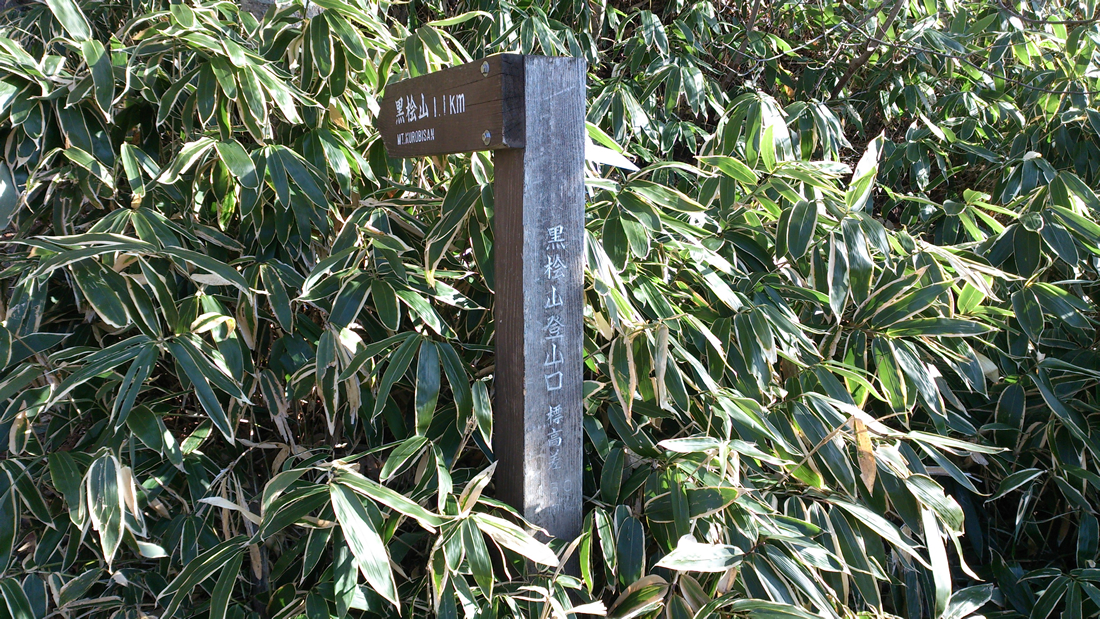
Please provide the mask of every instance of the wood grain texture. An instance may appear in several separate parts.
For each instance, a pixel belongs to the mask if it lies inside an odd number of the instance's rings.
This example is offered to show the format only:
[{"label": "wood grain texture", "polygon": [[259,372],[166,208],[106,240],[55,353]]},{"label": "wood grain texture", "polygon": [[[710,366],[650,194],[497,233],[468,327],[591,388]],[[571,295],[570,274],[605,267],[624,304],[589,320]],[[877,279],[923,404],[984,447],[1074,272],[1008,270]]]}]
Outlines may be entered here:
[{"label": "wood grain texture", "polygon": [[378,119],[379,129],[389,155],[395,157],[411,157],[520,147],[524,145],[522,74],[523,57],[515,54],[501,54],[430,74],[387,85]]},{"label": "wood grain texture", "polygon": [[571,58],[523,57],[525,148],[497,152],[495,166],[496,346],[497,350],[494,448],[499,464],[496,480],[498,497],[519,508],[527,519],[559,538],[572,539],[580,533],[582,508],[583,288],[584,215],[584,149],[585,61]]}]

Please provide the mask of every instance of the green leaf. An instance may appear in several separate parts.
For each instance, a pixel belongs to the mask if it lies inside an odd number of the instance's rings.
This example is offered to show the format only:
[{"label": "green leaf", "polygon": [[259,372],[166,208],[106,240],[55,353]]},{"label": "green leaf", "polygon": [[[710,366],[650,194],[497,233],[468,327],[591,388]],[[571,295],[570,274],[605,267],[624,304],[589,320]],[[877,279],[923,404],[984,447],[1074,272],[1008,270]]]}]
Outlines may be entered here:
[{"label": "green leaf", "polygon": [[623,478],[625,455],[623,449],[617,445],[607,454],[601,473],[599,488],[600,495],[605,502],[613,505],[618,502]]},{"label": "green leaf", "polygon": [[1031,482],[1044,474],[1044,470],[1033,468],[1029,468],[1012,473],[1001,480],[996,493],[986,501],[993,501]]},{"label": "green leaf", "polygon": [[260,264],[259,268],[261,279],[268,294],[269,303],[281,329],[286,333],[294,333],[294,318],[289,297],[277,269],[267,264]]},{"label": "green leaf", "polygon": [[851,278],[851,287],[853,299],[857,304],[867,299],[871,288],[871,283],[874,273],[873,261],[868,251],[867,241],[859,221],[853,218],[845,218],[842,222],[842,229]]},{"label": "green leaf", "polygon": [[358,566],[370,586],[380,595],[399,609],[400,604],[389,563],[389,556],[385,546],[375,526],[357,495],[349,489],[339,483],[330,484],[330,496],[335,514]]},{"label": "green leaf", "polygon": [[452,345],[446,342],[435,343],[441,354],[442,363],[460,418],[468,418],[473,412],[473,397],[468,376],[465,369],[465,365]]},{"label": "green leaf", "polygon": [[176,361],[183,370],[193,387],[201,405],[215,426],[230,443],[234,442],[234,430],[226,413],[211,387],[206,374],[199,367],[193,355],[199,354],[197,350],[192,350],[188,347],[183,345],[179,340],[168,342],[169,350]]},{"label": "green leaf", "polygon": [[99,41],[89,39],[82,42],[82,48],[84,59],[91,72],[93,80],[95,93],[95,101],[102,112],[110,119],[115,90],[113,69],[110,54]]},{"label": "green leaf", "polygon": [[759,181],[758,177],[752,169],[740,161],[732,157],[724,156],[702,156],[698,158],[700,162],[717,167],[722,173],[748,186],[755,186]]},{"label": "green leaf", "polygon": [[385,487],[359,474],[343,469],[337,477],[337,481],[358,493],[414,519],[427,530],[434,532],[434,528],[443,524],[443,520],[438,516],[428,511],[414,501],[395,491]]},{"label": "green leaf", "polygon": [[181,175],[185,173],[203,157],[211,148],[215,147],[216,143],[212,138],[204,137],[184,145],[172,162],[162,173],[156,181],[168,185],[175,184],[179,180]]},{"label": "green leaf", "polygon": [[695,436],[664,440],[658,443],[658,446],[670,451],[677,453],[703,453],[720,448],[723,444],[721,440],[706,436]]},{"label": "green leaf", "polygon": [[1013,293],[1011,299],[1012,307],[1023,331],[1031,341],[1038,342],[1044,327],[1044,321],[1042,308],[1033,292],[1026,288]]},{"label": "green leaf", "polygon": [[948,337],[968,337],[980,335],[991,332],[993,329],[987,325],[964,319],[942,318],[926,318],[906,320],[895,323],[885,332],[892,337],[918,337],[925,336]]},{"label": "green leaf", "polygon": [[396,294],[408,306],[410,310],[438,335],[445,337],[451,337],[452,333],[450,329],[431,305],[424,297],[412,290],[398,290]]},{"label": "green leaf", "polygon": [[396,295],[392,286],[379,278],[372,282],[371,289],[371,294],[374,299],[373,303],[379,319],[386,328],[395,332],[400,326],[400,309]]},{"label": "green leaf", "polygon": [[1040,234],[1029,231],[1021,226],[1014,228],[1013,241],[1013,255],[1018,273],[1023,276],[1029,277],[1038,269],[1042,254],[1042,238]]},{"label": "green leaf", "polygon": [[329,322],[337,328],[347,328],[352,322],[356,320],[372,289],[372,279],[366,273],[360,273],[344,279],[342,287],[333,303],[332,310],[329,316]]},{"label": "green leaf", "polygon": [[765,129],[760,139],[760,159],[764,166],[767,172],[771,173],[775,171],[776,167],[775,130],[775,125],[769,124]]},{"label": "green leaf", "polygon": [[848,257],[848,252],[846,247],[835,234],[830,238],[829,249],[828,272],[827,278],[828,282],[830,307],[838,320],[843,315],[850,289]]},{"label": "green leaf", "polygon": [[0,476],[0,568],[7,569],[11,561],[17,536],[20,528],[20,518],[19,501],[14,483],[7,471],[1,471]]},{"label": "green leaf", "polygon": [[337,609],[337,616],[342,619],[347,616],[348,609],[354,604],[356,595],[359,591],[358,582],[358,570],[348,544],[345,541],[341,529],[337,529],[333,535],[333,560],[334,592]]},{"label": "green leaf", "polygon": [[434,273],[443,257],[451,247],[456,237],[464,228],[463,226],[481,195],[481,189],[478,185],[464,190],[464,185],[456,181],[445,196],[441,208],[441,215],[425,239],[425,268],[428,274]]},{"label": "green leaf", "polygon": [[47,0],[46,4],[68,34],[74,39],[81,41],[91,39],[92,35],[90,27],[84,15],[74,0]]},{"label": "green leaf", "polygon": [[6,162],[0,162],[0,231],[7,229],[19,207],[21,196],[19,191],[12,176],[10,168]]},{"label": "green leaf", "polygon": [[949,529],[948,533],[962,533],[964,517],[962,509],[954,498],[947,496],[942,487],[926,475],[914,474],[904,480],[906,486],[916,499],[934,512]]},{"label": "green leaf", "polygon": [[479,529],[501,546],[507,548],[536,563],[553,567],[557,567],[559,563],[558,558],[550,548],[537,540],[522,529],[507,521],[497,517],[482,513],[473,513],[471,517]]},{"label": "green leaf", "polygon": [[477,17],[485,17],[492,18],[493,14],[485,11],[477,10],[472,10],[454,16],[449,18],[430,21],[427,25],[437,28],[439,28],[461,24]]},{"label": "green leaf", "polygon": [[326,11],[323,15],[328,20],[331,30],[335,32],[343,44],[343,50],[356,58],[367,60],[367,52],[364,41],[359,32],[348,23],[341,15],[338,11]]},{"label": "green leaf", "polygon": [[618,506],[615,513],[616,533],[616,549],[618,557],[618,578],[620,585],[627,586],[641,579],[646,568],[645,535],[644,530],[639,519],[625,514],[630,512],[623,506]]},{"label": "green leaf", "polygon": [[468,519],[461,524],[462,534],[462,543],[470,568],[477,583],[487,597],[491,597],[495,580],[487,547],[481,532],[472,520]]},{"label": "green leaf", "polygon": [[67,506],[70,518],[74,524],[82,525],[84,516],[84,500],[82,496],[82,476],[71,454],[66,451],[58,451],[50,454],[48,458],[51,480],[55,489],[61,493]]},{"label": "green leaf", "polygon": [[907,289],[903,288],[897,291],[897,296],[888,299],[878,298],[878,290],[867,302],[868,309],[874,309],[873,302],[878,301],[880,306],[870,319],[870,323],[877,327],[888,327],[917,314],[932,306],[951,285],[948,280],[920,288],[901,296]]},{"label": "green leaf", "polygon": [[890,542],[896,548],[914,559],[931,570],[930,564],[917,552],[915,547],[903,538],[898,527],[886,519],[863,506],[845,501],[834,500],[833,503],[851,514],[884,539]]},{"label": "green leaf", "polygon": [[409,366],[416,351],[417,345],[421,342],[421,338],[411,337],[404,341],[400,347],[390,354],[388,366],[380,382],[374,405],[373,416],[381,414],[393,385],[400,380]]},{"label": "green leaf", "polygon": [[1068,406],[1056,395],[1055,390],[1045,370],[1040,367],[1032,377],[1032,381],[1038,389],[1043,399],[1052,412],[1056,415],[1077,438],[1087,444],[1091,444],[1090,436],[1086,429],[1088,425],[1076,410]]},{"label": "green leaf", "polygon": [[329,607],[327,601],[319,594],[315,592],[307,593],[305,607],[306,611],[305,614],[308,619],[330,619]]},{"label": "green leaf", "polygon": [[1050,616],[1054,609],[1065,595],[1067,588],[1072,582],[1067,576],[1057,576],[1047,587],[1039,598],[1035,603],[1030,616],[1031,619],[1045,619]]},{"label": "green leaf", "polygon": [[473,401],[473,410],[481,436],[487,444],[491,444],[493,435],[493,417],[491,404],[485,380],[475,381],[472,389]]},{"label": "green leaf", "polygon": [[29,469],[22,463],[17,460],[7,460],[1,465],[9,473],[14,482],[16,491],[32,516],[40,522],[50,528],[54,528],[54,519],[49,507],[46,503]]},{"label": "green leaf", "polygon": [[229,603],[232,597],[235,584],[238,577],[245,553],[237,553],[221,570],[219,576],[211,593],[209,619],[226,619]]},{"label": "green leaf", "polygon": [[64,156],[77,165],[90,173],[109,187],[113,188],[114,184],[114,178],[110,169],[105,166],[98,160],[88,153],[81,149],[74,146],[64,150]]},{"label": "green leaf", "polygon": [[253,189],[259,187],[259,181],[254,163],[240,143],[235,140],[216,142],[215,147],[220,158],[229,170],[238,180],[242,186]]},{"label": "green leaf", "polygon": [[164,456],[177,468],[183,469],[183,454],[174,436],[167,428],[162,419],[145,406],[139,406],[133,410],[127,419],[126,423],[129,428],[146,446]]},{"label": "green leaf", "polygon": [[6,603],[7,609],[12,619],[37,619],[29,598],[26,593],[17,580],[13,578],[5,578],[0,581],[0,593]]},{"label": "green leaf", "polygon": [[670,585],[658,575],[650,575],[636,581],[626,588],[609,609],[607,615],[608,619],[631,619],[649,614],[661,607]]},{"label": "green leaf", "polygon": [[425,338],[422,343],[419,351],[415,392],[416,431],[417,435],[424,435],[431,424],[439,394],[441,382],[440,357],[438,349],[435,343]]},{"label": "green leaf", "polygon": [[116,430],[125,424],[138,395],[155,368],[159,353],[159,348],[153,344],[146,344],[132,363],[121,384],[112,410]]},{"label": "green leaf", "polygon": [[330,502],[326,486],[308,485],[288,491],[272,501],[264,511],[256,539],[262,541],[268,539],[293,525],[300,523],[305,516],[314,511],[323,507]]},{"label": "green leaf", "polygon": [[400,444],[394,450],[387,459],[380,473],[381,480],[388,480],[395,474],[401,471],[409,464],[411,460],[419,456],[428,444],[428,439],[422,435],[418,434],[407,439]]},{"label": "green leaf", "polygon": [[885,140],[882,135],[869,142],[865,152],[858,163],[853,173],[851,182],[845,196],[845,204],[850,211],[863,210],[871,194],[878,169],[879,148]]},{"label": "green leaf", "polygon": [[968,587],[956,591],[952,594],[945,610],[939,619],[964,619],[972,615],[992,599],[994,591],[994,585],[989,584]]},{"label": "green leaf", "polygon": [[130,320],[126,304],[122,299],[128,295],[123,277],[113,271],[106,269],[95,259],[86,259],[72,265],[71,270],[75,281],[85,298],[103,321],[112,327],[119,328],[127,326]]},{"label": "green leaf", "polygon": [[660,560],[656,565],[667,569],[679,571],[710,572],[724,572],[740,564],[744,554],[738,547],[720,544],[706,544],[697,542],[694,538],[689,535],[681,538],[675,549]]},{"label": "green leaf", "polygon": [[171,596],[169,601],[164,607],[163,617],[171,617],[190,594],[193,588],[223,568],[227,564],[240,556],[245,551],[244,546],[247,541],[247,536],[237,536],[213,546],[185,564],[183,568],[167,587],[158,594],[158,600]]},{"label": "green leaf", "polygon": [[309,21],[308,40],[311,50],[311,55],[319,74],[325,78],[329,77],[333,70],[333,47],[329,35],[328,21],[322,16]]},{"label": "green leaf", "polygon": [[254,70],[250,67],[244,67],[236,72],[240,94],[238,103],[243,102],[243,108],[239,107],[242,118],[255,139],[262,142],[270,133],[267,105],[267,98]]},{"label": "green leaf", "polygon": [[120,464],[112,454],[104,454],[93,461],[88,470],[86,480],[87,502],[93,528],[98,532],[104,558],[110,566],[121,541],[123,530],[123,502],[119,484]]},{"label": "green leaf", "polygon": [[62,586],[58,598],[58,606],[64,608],[70,604],[83,598],[86,593],[93,585],[97,583],[104,571],[100,569],[90,569],[71,579]]},{"label": "green leaf", "polygon": [[296,152],[284,147],[278,147],[276,151],[284,168],[296,184],[311,202],[322,208],[328,208],[328,203],[325,194],[314,173]]},{"label": "green leaf", "polygon": [[817,206],[813,203],[802,199],[791,208],[786,237],[787,251],[796,260],[802,257],[808,249],[812,240],[817,221]]},{"label": "green leaf", "polygon": [[658,208],[682,212],[702,212],[706,210],[702,205],[676,189],[651,182],[642,180],[634,180],[625,188],[644,200],[648,201]]},{"label": "green leaf", "polygon": [[[201,253],[174,247],[166,247],[159,251],[165,255],[179,259],[214,276],[212,285],[232,285],[248,296],[252,293],[247,282],[238,271],[223,262]],[[193,274],[191,279],[196,280]]]},{"label": "green leaf", "polygon": [[226,98],[235,100],[237,97],[237,88],[233,68],[225,58],[217,57],[211,60],[211,67],[214,75]]}]

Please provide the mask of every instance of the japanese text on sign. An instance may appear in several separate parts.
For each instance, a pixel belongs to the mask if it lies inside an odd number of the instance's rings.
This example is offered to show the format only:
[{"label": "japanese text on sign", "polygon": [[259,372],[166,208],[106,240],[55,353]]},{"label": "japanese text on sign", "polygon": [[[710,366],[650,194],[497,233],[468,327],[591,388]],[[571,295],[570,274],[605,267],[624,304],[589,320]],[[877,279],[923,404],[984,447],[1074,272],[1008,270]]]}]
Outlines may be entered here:
[{"label": "japanese text on sign", "polygon": [[547,428],[547,447],[549,451],[549,469],[554,470],[561,469],[563,464],[561,455],[563,414],[561,402],[557,400],[557,394],[563,387],[565,363],[563,339],[565,335],[561,311],[563,302],[557,286],[567,275],[568,269],[561,257],[561,252],[565,249],[564,226],[556,225],[547,228],[545,251],[546,266],[543,271],[549,288],[546,297],[544,307],[546,311],[543,332],[545,359],[543,366],[543,376],[548,397]]},{"label": "japanese text on sign", "polygon": [[411,94],[395,99],[396,115],[395,124],[399,125],[415,122],[423,119],[450,116],[466,113],[465,93],[461,93],[429,96],[419,92],[419,96]]}]

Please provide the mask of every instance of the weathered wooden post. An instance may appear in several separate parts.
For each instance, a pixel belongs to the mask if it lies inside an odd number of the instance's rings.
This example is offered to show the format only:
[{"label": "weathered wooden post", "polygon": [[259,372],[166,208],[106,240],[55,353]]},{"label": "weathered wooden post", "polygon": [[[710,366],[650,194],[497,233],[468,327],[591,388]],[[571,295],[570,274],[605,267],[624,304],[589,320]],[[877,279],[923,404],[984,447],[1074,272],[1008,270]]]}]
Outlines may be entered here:
[{"label": "weathered wooden post", "polygon": [[380,131],[391,156],[409,157],[495,149],[495,201],[496,349],[494,451],[499,462],[495,478],[499,497],[519,509],[527,519],[559,538],[572,539],[580,533],[582,498],[582,404],[585,103],[585,63],[582,59],[511,55],[501,55],[389,85],[381,107]]}]

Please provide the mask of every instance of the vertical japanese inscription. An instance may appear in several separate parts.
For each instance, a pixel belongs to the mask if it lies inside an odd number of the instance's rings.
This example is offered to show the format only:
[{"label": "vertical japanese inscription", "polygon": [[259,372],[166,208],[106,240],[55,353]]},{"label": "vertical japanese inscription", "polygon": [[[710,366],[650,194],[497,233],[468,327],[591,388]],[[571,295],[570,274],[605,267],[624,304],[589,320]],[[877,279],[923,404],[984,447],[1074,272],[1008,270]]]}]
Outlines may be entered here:
[{"label": "vertical japanese inscription", "polygon": [[[563,346],[564,330],[562,311],[564,304],[558,289],[569,272],[561,256],[562,252],[567,249],[563,226],[559,224],[546,228],[545,257],[546,261],[545,284],[548,288],[544,305],[545,313],[544,327],[545,357],[542,370],[547,392],[547,416],[546,421],[547,435],[548,469],[559,472],[562,468],[563,422],[562,403],[560,394],[566,378],[563,372],[571,369],[564,356],[570,352]],[[568,492],[571,480],[565,478],[564,483]]]},{"label": "vertical japanese inscription", "polygon": [[525,516],[557,537],[572,539],[580,532],[582,495],[583,299],[584,198],[583,172],[584,142],[584,61],[561,58],[525,57],[525,86],[526,148],[498,152],[495,158],[496,208],[496,330],[497,362],[494,449],[500,462],[496,481],[499,497],[522,509]]}]

